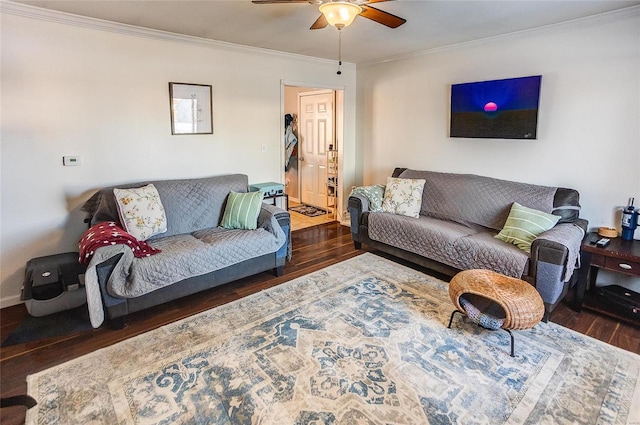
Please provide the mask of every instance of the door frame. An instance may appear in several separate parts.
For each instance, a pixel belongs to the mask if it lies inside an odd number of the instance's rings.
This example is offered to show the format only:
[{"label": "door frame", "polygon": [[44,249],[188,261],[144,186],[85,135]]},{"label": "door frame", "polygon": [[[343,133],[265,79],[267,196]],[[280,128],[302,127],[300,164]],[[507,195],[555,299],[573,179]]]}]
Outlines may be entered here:
[{"label": "door frame", "polygon": [[[338,164],[338,181],[343,182],[343,163],[342,156],[344,152],[344,130],[345,100],[346,90],[345,86],[336,85],[318,84],[311,82],[306,82],[286,80],[281,80],[281,90],[280,117],[284,116],[285,106],[285,87],[293,87],[314,89],[314,91],[329,90],[335,92],[335,111],[334,124],[335,142],[338,149],[339,160]],[[342,209],[343,205],[342,198],[342,183],[339,183],[336,211],[337,213],[336,217],[338,221],[342,220]],[[281,181],[285,182],[286,177],[284,170],[284,144],[280,142],[280,159]],[[284,134],[285,129],[284,124],[284,120],[280,118],[280,135]],[[298,177],[298,187],[300,190],[300,174]]]}]

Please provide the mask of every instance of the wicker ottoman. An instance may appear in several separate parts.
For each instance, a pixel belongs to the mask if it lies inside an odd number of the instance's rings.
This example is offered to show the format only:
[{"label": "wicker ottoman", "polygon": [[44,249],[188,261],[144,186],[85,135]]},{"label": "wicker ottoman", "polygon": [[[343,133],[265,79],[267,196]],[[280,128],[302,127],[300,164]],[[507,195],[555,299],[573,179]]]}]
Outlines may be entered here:
[{"label": "wicker ottoman", "polygon": [[519,330],[532,328],[541,320],[544,314],[544,304],[537,290],[530,284],[522,280],[502,275],[489,270],[475,269],[460,272],[451,279],[449,286],[449,296],[457,309],[451,315],[449,325],[450,329],[455,313],[465,314],[475,323],[488,329],[504,329],[511,335],[511,356],[514,357],[514,341],[511,330]]}]

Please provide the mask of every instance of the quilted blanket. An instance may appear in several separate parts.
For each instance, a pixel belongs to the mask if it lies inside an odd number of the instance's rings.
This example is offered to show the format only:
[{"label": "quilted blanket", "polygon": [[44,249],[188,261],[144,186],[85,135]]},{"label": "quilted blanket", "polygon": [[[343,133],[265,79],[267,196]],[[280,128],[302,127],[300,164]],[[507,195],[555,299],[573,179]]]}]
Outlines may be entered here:
[{"label": "quilted blanket", "polygon": [[213,228],[150,240],[151,247],[162,250],[158,254],[143,258],[135,258],[132,251],[127,245],[111,245],[97,249],[88,266],[85,278],[91,322],[94,328],[100,326],[104,319],[104,315],[97,276],[96,266],[117,254],[123,254],[107,281],[107,290],[113,297],[128,298],[137,297],[188,278],[205,274],[263,255],[275,252],[286,242],[287,237],[273,215],[260,222],[257,230],[246,230]]}]

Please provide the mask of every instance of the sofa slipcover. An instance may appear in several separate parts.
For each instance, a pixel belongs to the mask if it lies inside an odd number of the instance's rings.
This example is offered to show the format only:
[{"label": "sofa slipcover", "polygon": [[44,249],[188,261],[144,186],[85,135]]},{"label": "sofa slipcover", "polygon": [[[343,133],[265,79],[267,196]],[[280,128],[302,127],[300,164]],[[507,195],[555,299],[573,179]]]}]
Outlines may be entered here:
[{"label": "sofa slipcover", "polygon": [[[152,183],[158,191],[167,219],[167,232],[150,237],[147,241],[151,246],[163,250],[158,254],[144,258],[135,258],[129,246],[117,244],[98,248],[88,266],[85,278],[91,321],[95,328],[104,321],[104,307],[115,327],[123,327],[127,314],[271,269],[275,275],[281,275],[286,260],[291,254],[289,213],[272,205],[263,204],[258,218],[258,228],[254,230],[226,229],[219,227],[230,191],[244,193],[248,191],[248,177],[242,173],[197,179],[167,180],[119,185],[118,188],[140,187]],[[107,221],[120,222],[112,187],[99,190],[82,207],[89,215],[88,222],[90,226]]]},{"label": "sofa slipcover", "polygon": [[[430,171],[395,168],[393,177],[417,179],[425,179],[420,216],[416,218],[382,212],[370,212],[367,198],[361,194],[355,193],[350,196],[348,202],[352,238],[357,249],[364,243],[374,248],[452,277],[463,269],[486,269],[524,280],[535,286],[545,303],[545,320],[575,282],[580,245],[589,223],[579,217],[579,193],[572,189],[541,186],[469,174],[442,173]],[[531,254],[493,237],[503,228],[513,202],[532,208],[560,216],[558,223],[550,230],[541,234],[532,242]]]}]

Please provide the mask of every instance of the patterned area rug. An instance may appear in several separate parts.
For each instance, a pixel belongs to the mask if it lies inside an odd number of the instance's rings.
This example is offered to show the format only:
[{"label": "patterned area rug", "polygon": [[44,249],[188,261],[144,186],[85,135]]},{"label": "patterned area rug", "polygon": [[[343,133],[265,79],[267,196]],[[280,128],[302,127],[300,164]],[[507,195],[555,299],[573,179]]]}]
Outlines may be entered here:
[{"label": "patterned area rug", "polygon": [[551,323],[541,323],[531,330],[515,332],[516,358],[509,357],[510,340],[507,332],[483,330],[457,314],[452,329],[446,327],[453,308],[444,282],[368,253],[237,301],[166,326],[28,377],[29,392],[40,404],[27,412],[27,423],[177,424],[457,424],[638,424],[640,420],[640,357]]},{"label": "patterned area rug", "polygon": [[305,215],[305,216],[314,217],[326,214],[328,213],[323,209],[318,208],[313,206],[305,205],[301,205],[297,206],[289,207],[289,211],[293,211],[297,213]]}]

